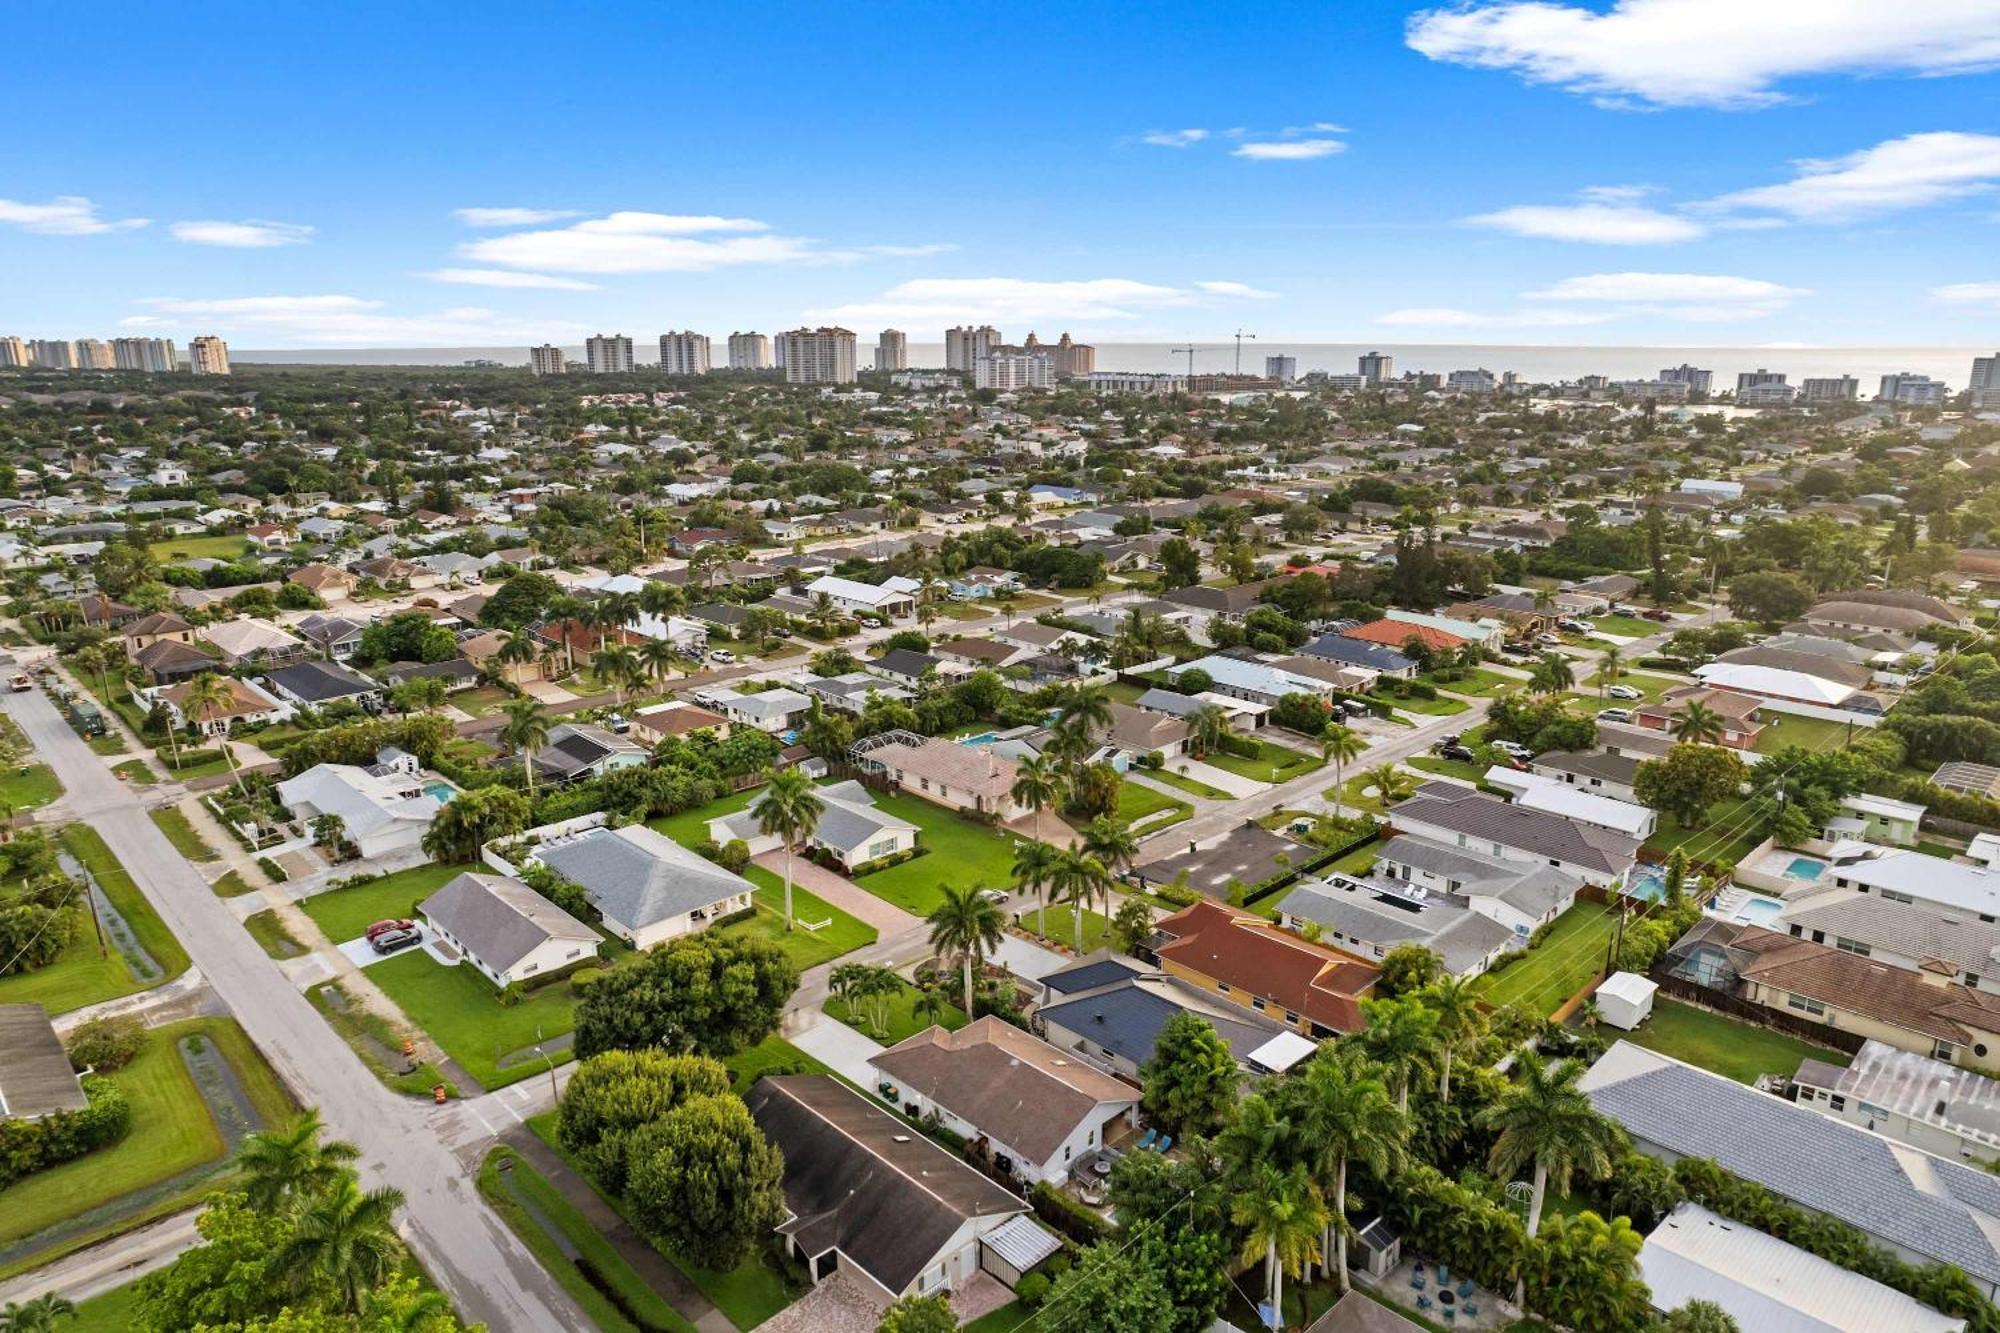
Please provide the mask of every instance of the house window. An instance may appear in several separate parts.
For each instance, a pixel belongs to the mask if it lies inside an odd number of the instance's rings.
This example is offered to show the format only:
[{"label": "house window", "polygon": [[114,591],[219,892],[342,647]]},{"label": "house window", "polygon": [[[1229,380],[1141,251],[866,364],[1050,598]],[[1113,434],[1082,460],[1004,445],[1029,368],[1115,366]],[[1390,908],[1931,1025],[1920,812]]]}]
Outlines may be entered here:
[{"label": "house window", "polygon": [[1287,1010],[1285,1017],[1288,1024],[1296,1025],[1299,1020],[1299,1016],[1296,1012]]},{"label": "house window", "polygon": [[1934,1058],[1948,1062],[1955,1058],[1957,1047],[1952,1043],[1942,1040],[1936,1040],[1931,1053]]},{"label": "house window", "polygon": [[1822,1003],[1811,998],[1787,993],[1787,1003],[1789,1007],[1817,1016],[1825,1014],[1825,1008]]},{"label": "house window", "polygon": [[1864,957],[1871,956],[1871,947],[1865,943],[1842,937],[1836,937],[1835,948]]},{"label": "house window", "polygon": [[1266,1010],[1266,1001],[1261,997],[1252,997],[1252,1007],[1257,1011],[1262,1012]]},{"label": "house window", "polygon": [[1228,983],[1219,981],[1216,983],[1218,992],[1225,994],[1231,993],[1231,987]]},{"label": "house window", "polygon": [[1845,1099],[1844,1095],[1836,1095],[1829,1095],[1829,1103],[1832,1109],[1836,1111],[1844,1111],[1845,1107]]},{"label": "house window", "polygon": [[1976,988],[1980,982],[1980,975],[1967,972],[1962,980],[1966,986],[1970,988]]},{"label": "house window", "polygon": [[1879,889],[1879,894],[1884,900],[1902,903],[1913,903],[1915,899],[1911,895],[1886,889]]}]

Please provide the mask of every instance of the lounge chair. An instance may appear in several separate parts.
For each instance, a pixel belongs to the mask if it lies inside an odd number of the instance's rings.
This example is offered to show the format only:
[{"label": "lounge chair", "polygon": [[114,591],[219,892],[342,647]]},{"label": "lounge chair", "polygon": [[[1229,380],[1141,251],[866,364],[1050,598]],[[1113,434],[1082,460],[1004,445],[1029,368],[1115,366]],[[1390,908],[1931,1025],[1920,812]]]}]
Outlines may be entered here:
[{"label": "lounge chair", "polygon": [[1421,1291],[1425,1289],[1427,1285],[1427,1281],[1423,1274],[1414,1274],[1411,1280],[1411,1286],[1416,1290]]},{"label": "lounge chair", "polygon": [[1158,1137],[1158,1130],[1148,1127],[1137,1146],[1137,1151],[1144,1151],[1150,1149]]},{"label": "lounge chair", "polygon": [[1437,1267],[1437,1279],[1441,1288],[1450,1285],[1451,1281],[1450,1270],[1445,1264],[1441,1263]]},{"label": "lounge chair", "polygon": [[1174,1137],[1169,1134],[1161,1137],[1155,1146],[1155,1150],[1164,1155],[1172,1146],[1175,1141]]},{"label": "lounge chair", "polygon": [[1419,1295],[1417,1299],[1417,1305],[1420,1310],[1428,1311],[1433,1308],[1433,1303],[1428,1296]]},{"label": "lounge chair", "polygon": [[1467,1279],[1460,1282],[1456,1288],[1458,1296],[1462,1298],[1468,1298],[1472,1296],[1476,1288],[1471,1280]]}]

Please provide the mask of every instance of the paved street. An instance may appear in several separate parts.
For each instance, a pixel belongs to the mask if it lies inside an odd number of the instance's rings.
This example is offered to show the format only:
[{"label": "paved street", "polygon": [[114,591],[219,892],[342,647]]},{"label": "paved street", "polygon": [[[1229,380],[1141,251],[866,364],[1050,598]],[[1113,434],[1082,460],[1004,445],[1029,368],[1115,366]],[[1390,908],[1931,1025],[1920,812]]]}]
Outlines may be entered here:
[{"label": "paved street", "polygon": [[152,823],[139,800],[71,730],[40,691],[7,695],[3,705],[64,783],[68,812],[95,827],[187,950],[194,963],[302,1102],[320,1106],[332,1133],[360,1146],[362,1178],[368,1186],[395,1185],[408,1195],[401,1227],[408,1242],[468,1320],[484,1321],[493,1329],[535,1333],[586,1326],[582,1315],[479,1197],[466,1164],[426,1128],[429,1108],[387,1091],[333,1032]]}]

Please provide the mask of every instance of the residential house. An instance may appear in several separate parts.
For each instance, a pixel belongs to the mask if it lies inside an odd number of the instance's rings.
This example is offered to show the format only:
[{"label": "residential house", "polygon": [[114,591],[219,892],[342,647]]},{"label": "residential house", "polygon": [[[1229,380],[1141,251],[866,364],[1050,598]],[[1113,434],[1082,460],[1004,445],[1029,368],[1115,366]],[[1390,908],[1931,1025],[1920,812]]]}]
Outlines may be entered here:
[{"label": "residential house", "polygon": [[897,701],[907,701],[915,697],[912,691],[866,672],[856,671],[832,677],[822,677],[806,672],[792,678],[791,683],[807,695],[818,698],[828,707],[840,712],[858,715],[863,712],[871,695]]},{"label": "residential house", "polygon": [[1143,888],[1153,885],[1179,885],[1226,903],[1240,894],[1264,885],[1314,859],[1319,850],[1249,820],[1202,845],[1191,842],[1186,852],[1147,861],[1127,871],[1125,878]]},{"label": "residential house", "polygon": [[1309,642],[1299,651],[1305,656],[1320,658],[1340,666],[1357,668],[1382,676],[1404,679],[1414,678],[1418,670],[1418,662],[1395,648],[1345,634],[1326,634]]},{"label": "residential house", "polygon": [[0,1003],[0,1123],[85,1111],[89,1104],[77,1074],[42,1004],[36,1003]]},{"label": "residential house", "polygon": [[193,688],[193,681],[169,686],[151,687],[137,692],[142,698],[162,704],[166,708],[171,725],[178,729],[196,724],[202,735],[213,737],[225,734],[235,725],[273,721],[290,714],[285,705],[248,682],[229,676],[218,676],[229,695],[228,701],[218,706],[205,708],[198,720],[191,718],[185,710],[186,702]]},{"label": "residential house", "polygon": [[1257,1063],[1258,1054],[1284,1048],[1297,1034],[1289,1027],[1191,984],[1120,956],[1087,959],[1041,979],[1043,993],[1033,1020],[1050,1044],[1137,1085],[1167,1023],[1178,1014],[1191,1013],[1205,1020],[1229,1048],[1238,1067],[1246,1073],[1280,1072],[1277,1067]]},{"label": "residential house", "polygon": [[375,859],[419,849],[423,837],[443,805],[433,788],[441,786],[387,765],[365,768],[343,764],[322,763],[276,785],[278,799],[294,819],[306,824],[326,815],[340,818],[343,838],[365,859]]},{"label": "residential house", "polygon": [[1416,835],[1436,843],[1507,861],[1547,866],[1590,883],[1610,884],[1623,874],[1636,857],[1641,839],[1500,800],[1459,784],[1433,781],[1423,784],[1412,797],[1394,808],[1389,819],[1396,831]]},{"label": "residential house", "polygon": [[1653,835],[1659,814],[1651,808],[1589,791],[1536,773],[1491,765],[1484,778],[1485,785],[1508,792],[1513,804],[1598,828],[1626,835],[1642,842]]},{"label": "residential house", "polygon": [[940,666],[940,659],[929,654],[903,648],[895,648],[885,652],[880,656],[865,663],[866,670],[894,683],[915,689],[923,680],[927,672],[935,672]]},{"label": "residential house", "polygon": [[987,1272],[1010,1282],[1060,1249],[1059,1243],[1031,1221],[1029,1205],[891,1112],[835,1078],[821,1075],[766,1075],[744,1097],[761,1131],[783,1156],[786,1219],[777,1230],[816,1283],[839,1274],[861,1281],[882,1305],[906,1295],[948,1294]]},{"label": "residential house", "polygon": [[1908,848],[1915,847],[1918,841],[1921,823],[1927,812],[1925,806],[1862,792],[1843,797],[1840,803],[1841,814],[1830,820],[1825,827],[1824,836],[1829,840],[1853,839]]},{"label": "residential house", "polygon": [[1472,910],[1493,919],[1512,932],[1515,945],[1523,948],[1536,929],[1556,919],[1573,905],[1583,877],[1533,860],[1506,856],[1483,847],[1442,842],[1432,838],[1399,833],[1380,845],[1370,879],[1406,884],[1461,901]]},{"label": "residential house", "polygon": [[1411,646],[1418,645],[1431,654],[1457,652],[1473,641],[1471,637],[1451,632],[1430,624],[1419,624],[1400,619],[1382,618],[1339,631],[1339,637],[1394,649],[1408,659]]},{"label": "residential house", "polygon": [[[1508,638],[1511,631],[1506,621],[1496,618],[1470,618],[1446,615],[1439,615],[1391,608],[1385,612],[1385,620],[1435,630],[1452,638],[1472,641],[1488,651],[1497,651]],[[1402,640],[1390,640],[1386,636],[1372,641],[1385,642],[1390,646],[1400,647]]]},{"label": "residential house", "polygon": [[1717,743],[1732,749],[1752,750],[1763,727],[1757,700],[1747,695],[1699,686],[1685,686],[1669,690],[1658,702],[1642,705],[1634,710],[1633,724],[1657,732],[1674,733],[1692,704],[1699,703],[1718,717],[1721,727]]},{"label": "residential house", "polygon": [[1361,879],[1330,872],[1322,878],[1302,879],[1276,903],[1277,921],[1288,929],[1305,930],[1308,922],[1317,924],[1321,941],[1364,958],[1380,960],[1395,948],[1415,944],[1436,955],[1447,975],[1468,978],[1482,973],[1503,953],[1520,945],[1514,931],[1489,914],[1474,910],[1465,894],[1434,894],[1426,888],[1385,874]]},{"label": "residential house", "polygon": [[1271,710],[1268,705],[1253,703],[1209,690],[1196,695],[1189,695],[1158,687],[1149,687],[1133,704],[1139,710],[1178,718],[1192,726],[1194,718],[1205,709],[1216,708],[1223,712],[1232,730],[1241,732],[1259,729],[1263,726]]},{"label": "residential house", "polygon": [[1138,1090],[991,1014],[955,1032],[934,1025],[868,1060],[894,1090],[906,1113],[922,1119],[935,1115],[945,1128],[983,1146],[994,1155],[997,1168],[1027,1184],[1063,1181],[1073,1165],[1104,1145],[1106,1134],[1121,1118],[1129,1124],[1137,1118]]},{"label": "residential house", "polygon": [[637,949],[649,949],[662,942],[706,929],[722,918],[753,910],[754,884],[640,823],[617,828],[599,827],[541,844],[529,858],[581,888],[609,931]]},{"label": "residential house", "polygon": [[703,703],[721,713],[730,723],[747,726],[775,735],[796,728],[813,703],[806,694],[784,687],[774,687],[755,693],[742,693],[726,688],[703,691],[700,697]]},{"label": "residential house", "polygon": [[[918,849],[918,826],[877,807],[875,796],[859,783],[851,780],[821,786],[814,791],[823,808],[806,846],[829,854],[851,875],[861,865]],[[719,845],[741,839],[753,855],[783,849],[782,839],[759,828],[757,812],[760,802],[753,802],[748,809],[708,821],[708,833]]]},{"label": "residential house", "polygon": [[1903,634],[1919,637],[1938,625],[1956,626],[1961,618],[1955,611],[1945,617],[1925,609],[1850,600],[1828,600],[1820,603],[1807,610],[1801,618],[1805,625],[1820,629]]},{"label": "residential house", "polygon": [[1379,972],[1358,958],[1314,945],[1259,917],[1204,900],[1157,922],[1158,942],[1153,951],[1163,972],[1285,1023],[1302,1033],[1319,1038],[1360,1031],[1366,1025],[1358,1002],[1371,994]]},{"label": "residential house", "polygon": [[288,581],[308,589],[329,603],[344,601],[351,597],[359,582],[358,577],[348,571],[324,564],[307,564],[289,576]]},{"label": "residential house", "polygon": [[836,607],[845,614],[868,614],[890,619],[906,617],[915,613],[915,600],[911,593],[884,586],[873,585],[831,575],[825,575],[806,584],[802,595],[810,602],[825,592]]},{"label": "residential house", "polygon": [[221,661],[206,646],[185,643],[169,638],[161,638],[133,655],[133,663],[152,685],[168,685],[221,669]]},{"label": "residential house", "polygon": [[298,636],[317,649],[321,656],[331,661],[344,662],[350,659],[358,649],[366,624],[343,616],[314,613],[300,619],[293,627]]},{"label": "residential house", "polygon": [[368,707],[380,706],[383,690],[380,683],[341,664],[307,660],[266,673],[263,679],[278,698],[297,704],[314,707],[345,701]]},{"label": "residential house", "polygon": [[1643,757],[1607,752],[1573,752],[1551,751],[1535,757],[1530,763],[1530,772],[1551,782],[1566,784],[1579,790],[1629,803],[1637,803],[1633,785]]},{"label": "residential house", "polygon": [[1317,699],[1330,699],[1341,689],[1335,682],[1270,664],[1224,655],[1212,655],[1168,669],[1178,683],[1188,671],[1199,671],[1209,676],[1211,692],[1273,708],[1287,695],[1304,694]]},{"label": "residential house", "polygon": [[160,612],[144,616],[125,625],[120,633],[127,656],[136,660],[143,650],[157,642],[170,642],[182,645],[192,645],[195,639],[195,630],[191,623],[173,612]]},{"label": "residential house", "polygon": [[933,644],[932,652],[939,660],[971,668],[999,670],[1027,655],[1030,650],[992,638],[966,637]]},{"label": "residential house", "polygon": [[1825,944],[1906,971],[1944,977],[1970,988],[2000,995],[2000,922],[1959,908],[1864,891],[1860,888],[1827,888],[1788,901],[1771,927],[1814,943]]},{"label": "residential house", "polygon": [[727,739],[733,725],[725,715],[685,701],[674,701],[667,704],[640,710],[631,717],[633,728],[653,745],[670,736],[710,735],[718,741]]},{"label": "residential house", "polygon": [[506,877],[474,872],[462,872],[424,900],[417,912],[442,944],[500,988],[515,984],[539,973],[553,972],[595,957],[601,936],[523,883]]},{"label": "residential house", "polygon": [[1024,814],[1011,795],[1020,768],[1013,760],[994,753],[990,748],[978,748],[950,741],[904,733],[888,733],[895,739],[886,744],[861,743],[855,747],[854,760],[861,771],[883,775],[901,790],[947,808],[975,813],[1007,824]]},{"label": "residential house", "polygon": [[648,751],[636,742],[594,724],[562,723],[550,729],[547,742],[534,751],[533,761],[537,780],[565,785],[602,776],[611,770],[644,765],[648,759]]},{"label": "residential house", "polygon": [[204,640],[217,651],[226,666],[281,665],[297,661],[307,653],[305,642],[271,622],[247,618],[211,624],[203,632]]},{"label": "residential house", "polygon": [[1871,1038],[1865,1041],[1845,1067],[1808,1057],[1790,1078],[1797,1103],[1929,1153],[1982,1166],[2000,1153],[2000,1082],[1983,1073],[1946,1063]]},{"label": "residential house", "polygon": [[547,678],[548,665],[539,651],[524,662],[510,663],[502,667],[497,657],[513,637],[507,631],[495,629],[481,632],[462,640],[459,645],[459,652],[477,667],[516,685],[523,685]]},{"label": "residential house", "polygon": [[1768,700],[1801,703],[1821,708],[1838,708],[1877,713],[1884,711],[1882,700],[1868,696],[1854,687],[1808,672],[1739,662],[1713,662],[1695,668],[1691,674],[1712,690],[1749,697],[1752,701]]}]

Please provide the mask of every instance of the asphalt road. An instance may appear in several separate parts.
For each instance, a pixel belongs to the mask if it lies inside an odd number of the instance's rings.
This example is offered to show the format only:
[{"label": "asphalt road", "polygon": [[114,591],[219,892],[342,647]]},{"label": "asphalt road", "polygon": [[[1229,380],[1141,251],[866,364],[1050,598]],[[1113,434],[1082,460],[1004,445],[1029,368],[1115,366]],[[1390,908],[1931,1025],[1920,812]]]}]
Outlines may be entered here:
[{"label": "asphalt road", "polygon": [[153,824],[133,791],[118,781],[62,719],[41,691],[5,695],[3,705],[63,782],[69,812],[98,831],[248,1034],[303,1103],[320,1107],[332,1134],[361,1148],[361,1173],[366,1186],[394,1185],[408,1196],[399,1229],[466,1320],[523,1333],[589,1327],[586,1319],[478,1196],[469,1166],[432,1132],[430,1108],[384,1088],[299,993]]}]

